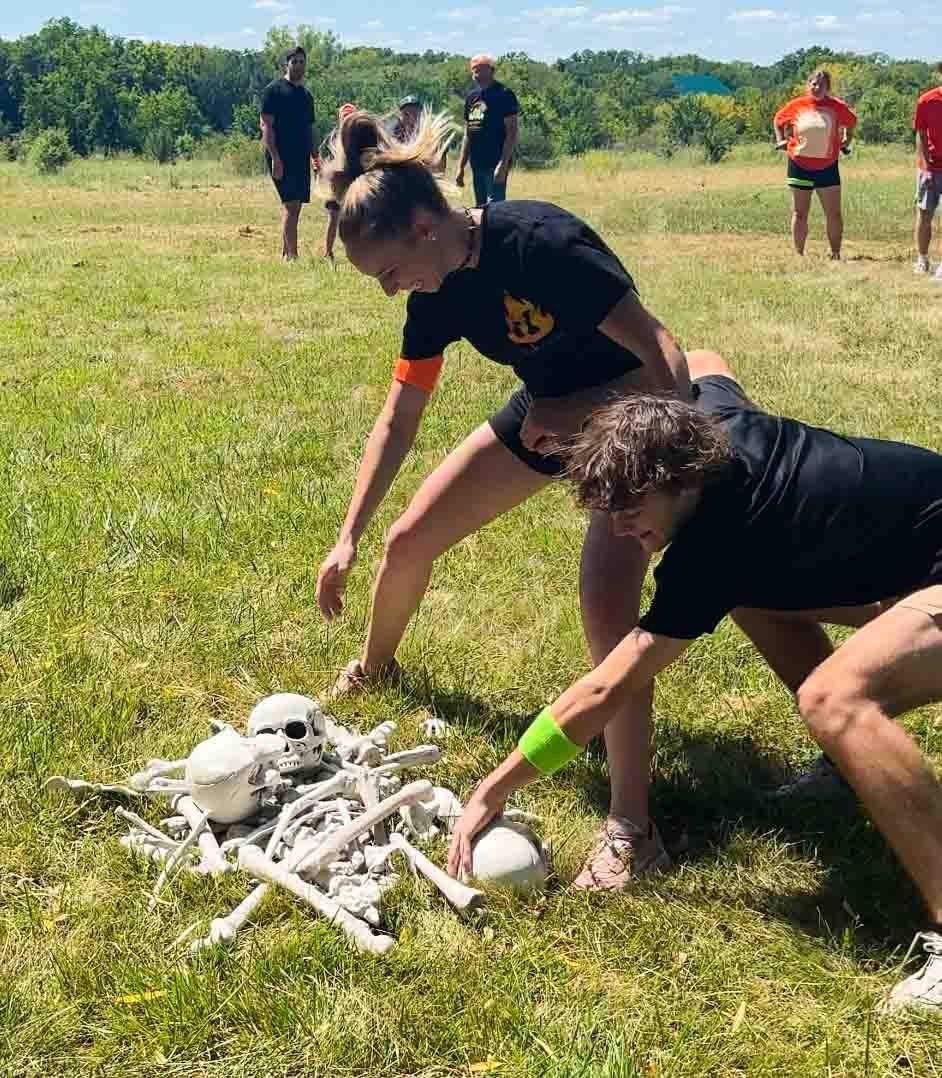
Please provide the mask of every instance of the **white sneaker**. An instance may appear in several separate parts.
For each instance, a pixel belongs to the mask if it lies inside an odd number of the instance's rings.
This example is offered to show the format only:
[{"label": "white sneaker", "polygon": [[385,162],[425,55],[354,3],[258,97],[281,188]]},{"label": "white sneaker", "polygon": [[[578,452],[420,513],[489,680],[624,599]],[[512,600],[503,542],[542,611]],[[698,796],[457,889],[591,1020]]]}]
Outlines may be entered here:
[{"label": "white sneaker", "polygon": [[930,266],[928,256],[919,255],[916,259],[913,266],[913,270],[914,274],[920,275],[929,273]]},{"label": "white sneaker", "polygon": [[882,1007],[882,1013],[890,1014],[911,1007],[929,1010],[942,1015],[942,932],[931,930],[916,934],[904,963],[920,942],[927,959],[922,968],[896,985]]},{"label": "white sneaker", "polygon": [[832,802],[853,800],[856,796],[852,788],[826,756],[822,754],[813,763],[810,768],[771,792],[770,796],[775,799],[785,800],[790,799]]}]

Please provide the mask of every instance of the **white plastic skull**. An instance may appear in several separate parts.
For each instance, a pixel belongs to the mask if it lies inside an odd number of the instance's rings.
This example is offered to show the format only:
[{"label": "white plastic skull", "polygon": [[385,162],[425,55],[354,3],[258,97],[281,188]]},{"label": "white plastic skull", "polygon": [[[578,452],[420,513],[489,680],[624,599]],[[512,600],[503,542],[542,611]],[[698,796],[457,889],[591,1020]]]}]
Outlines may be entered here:
[{"label": "white plastic skull", "polygon": [[274,735],[262,735],[252,738],[243,738],[230,726],[195,746],[186,762],[185,775],[193,801],[208,814],[211,820],[221,823],[232,823],[245,819],[258,811],[261,797],[271,790],[273,781],[278,781],[278,772],[273,768],[283,749],[282,739]]},{"label": "white plastic skull", "polygon": [[264,698],[256,704],[249,715],[248,726],[248,736],[274,733],[282,736],[286,744],[286,752],[278,759],[277,768],[282,774],[311,771],[320,766],[326,738],[326,722],[319,704],[311,698],[296,693],[279,693]]}]

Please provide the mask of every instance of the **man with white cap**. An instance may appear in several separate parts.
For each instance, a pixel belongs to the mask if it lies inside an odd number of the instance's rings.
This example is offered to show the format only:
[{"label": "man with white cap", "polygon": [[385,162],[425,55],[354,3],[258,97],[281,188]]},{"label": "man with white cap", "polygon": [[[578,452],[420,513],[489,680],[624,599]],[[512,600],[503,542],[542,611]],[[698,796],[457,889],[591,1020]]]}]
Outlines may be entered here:
[{"label": "man with white cap", "polygon": [[487,203],[505,200],[508,175],[517,141],[519,104],[514,93],[494,78],[496,62],[492,56],[482,53],[473,57],[469,63],[476,87],[467,95],[464,108],[465,130],[455,182],[460,187],[464,187],[464,172],[470,157],[476,205],[480,207]]}]

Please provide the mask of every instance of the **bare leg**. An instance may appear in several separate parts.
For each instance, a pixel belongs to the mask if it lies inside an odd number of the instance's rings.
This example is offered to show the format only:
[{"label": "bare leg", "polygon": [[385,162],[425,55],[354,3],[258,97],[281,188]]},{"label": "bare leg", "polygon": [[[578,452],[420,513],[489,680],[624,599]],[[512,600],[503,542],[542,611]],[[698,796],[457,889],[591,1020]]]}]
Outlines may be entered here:
[{"label": "bare leg", "polygon": [[841,206],[841,185],[833,187],[818,189],[817,193],[826,217],[826,228],[832,257],[836,259],[840,257],[841,252],[843,229],[843,222]]},{"label": "bare leg", "polygon": [[792,235],[795,251],[800,255],[804,254],[808,230],[808,218],[811,201],[811,189],[792,187],[791,191],[793,205],[791,223]]},{"label": "bare leg", "polygon": [[932,234],[933,212],[917,208],[914,235],[914,240],[919,256],[928,257]]},{"label": "bare leg", "polygon": [[291,201],[283,204],[283,212],[282,216],[283,226],[283,259],[292,260],[298,258],[298,223],[302,204],[298,201]]},{"label": "bare leg", "polygon": [[324,245],[323,256],[332,260],[334,256],[333,252],[335,243],[338,225],[338,211],[332,208],[328,209],[328,222]]},{"label": "bare leg", "polygon": [[[798,692],[799,709],[813,736],[835,762],[918,887],[933,921],[942,923],[942,789],[914,742],[892,719],[916,706],[942,699],[942,630],[938,619],[909,606],[897,605],[860,630],[806,680]],[[903,603],[917,602],[923,592],[907,598]]]},{"label": "bare leg", "polygon": [[429,581],[434,560],[457,542],[517,505],[551,481],[550,477],[537,473],[512,454],[498,439],[489,424],[483,424],[446,458],[424,482],[401,517],[393,524],[387,537],[385,554],[375,583],[368,634],[361,660],[365,673],[380,671],[391,662],[411,617],[421,602]]}]

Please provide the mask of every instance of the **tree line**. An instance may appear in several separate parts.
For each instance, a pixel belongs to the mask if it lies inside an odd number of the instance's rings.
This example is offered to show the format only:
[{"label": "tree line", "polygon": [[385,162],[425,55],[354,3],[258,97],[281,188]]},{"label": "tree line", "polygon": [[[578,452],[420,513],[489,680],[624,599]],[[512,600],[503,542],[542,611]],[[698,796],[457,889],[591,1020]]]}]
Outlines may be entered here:
[{"label": "tree line", "polygon": [[[0,42],[0,136],[11,158],[43,132],[56,132],[66,153],[146,153],[161,161],[192,152],[201,139],[223,135],[246,143],[258,137],[258,104],[262,87],[280,72],[279,57],[295,42],[308,50],[308,87],[315,97],[317,136],[322,139],[333,125],[336,107],[347,100],[378,114],[391,111],[400,97],[413,92],[434,109],[446,110],[459,119],[469,84],[467,57],[440,52],[398,53],[388,49],[344,46],[334,33],[306,25],[272,28],[260,50],[239,50],[126,39],[58,17],[34,34]],[[816,47],[797,51],[770,65],[713,62],[692,54],[656,59],[631,50],[583,51],[550,64],[518,52],[501,56],[498,77],[516,91],[522,110],[521,161],[536,167],[560,156],[620,145],[640,146],[670,152],[678,146],[696,143],[715,161],[737,140],[768,140],[772,114],[783,101],[801,91],[806,74],[819,65],[832,71],[834,92],[850,102],[860,116],[859,137],[870,142],[909,140],[915,96],[939,81],[928,63],[893,59],[881,53],[862,55]],[[730,96],[679,95],[674,75],[714,75],[731,90]]]}]

